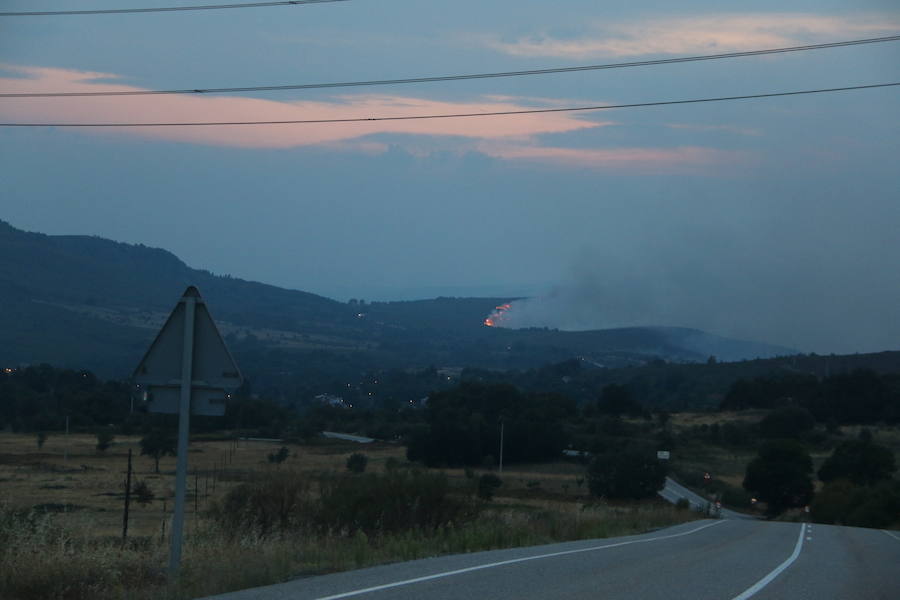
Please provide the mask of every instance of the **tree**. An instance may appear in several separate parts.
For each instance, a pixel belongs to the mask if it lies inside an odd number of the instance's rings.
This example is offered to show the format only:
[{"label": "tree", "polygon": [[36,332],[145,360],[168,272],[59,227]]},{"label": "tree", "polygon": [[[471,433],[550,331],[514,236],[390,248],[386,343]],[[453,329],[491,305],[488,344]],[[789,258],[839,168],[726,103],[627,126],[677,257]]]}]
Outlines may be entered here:
[{"label": "tree", "polygon": [[791,440],[776,440],[767,443],[761,448],[757,456],[748,465],[743,483],[745,489],[767,504],[767,515],[771,517],[776,516],[788,508],[808,505],[813,495],[812,464],[810,456],[803,446]]},{"label": "tree", "polygon": [[598,403],[598,409],[601,413],[619,416],[624,415],[635,416],[639,416],[644,413],[644,409],[633,397],[628,388],[622,385],[614,384],[608,384],[602,388],[600,397]]},{"label": "tree", "polygon": [[99,452],[103,452],[111,446],[114,439],[113,433],[107,429],[104,429],[97,432],[96,435],[97,441],[96,448]]},{"label": "tree", "polygon": [[558,458],[566,444],[567,434],[562,424],[564,418],[573,414],[576,410],[573,400],[554,394],[525,394],[509,384],[489,384],[467,381],[456,387],[431,394],[424,414],[428,426],[410,433],[406,457],[411,461],[423,460],[427,466],[464,466],[483,465],[488,456],[497,456],[500,444],[501,419],[504,425],[503,452],[504,463],[539,461]]},{"label": "tree", "polygon": [[366,469],[368,462],[367,456],[361,453],[353,453],[348,458],[346,462],[346,466],[348,470],[354,473],[363,473]]},{"label": "tree", "polygon": [[594,496],[618,499],[640,499],[654,496],[665,485],[666,465],[657,459],[655,451],[649,448],[630,448],[623,451],[613,451],[597,455],[589,465],[587,473],[589,489]]},{"label": "tree", "polygon": [[859,485],[872,485],[883,480],[890,479],[897,468],[894,456],[890,449],[870,441],[858,440],[852,440],[841,443],[818,471],[818,476],[820,480],[827,483],[838,479],[845,479]]},{"label": "tree", "polygon": [[155,472],[159,474],[159,462],[160,458],[166,455],[175,456],[177,443],[174,433],[162,429],[156,428],[146,435],[140,440],[141,451],[141,455],[146,455],[152,457],[155,462]]}]

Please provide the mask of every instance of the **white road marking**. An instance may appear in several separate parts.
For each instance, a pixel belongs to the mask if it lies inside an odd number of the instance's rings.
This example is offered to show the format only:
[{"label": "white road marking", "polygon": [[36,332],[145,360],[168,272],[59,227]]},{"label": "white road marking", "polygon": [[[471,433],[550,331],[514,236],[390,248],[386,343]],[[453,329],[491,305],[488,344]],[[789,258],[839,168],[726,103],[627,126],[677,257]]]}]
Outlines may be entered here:
[{"label": "white road marking", "polygon": [[887,530],[882,530],[883,532],[891,537],[896,538],[894,539],[900,540],[900,537],[899,537],[893,533]]},{"label": "white road marking", "polygon": [[802,524],[800,532],[794,550],[790,557],[772,571],[749,588],[731,600],[745,600],[751,597],[761,590],[792,564],[799,557],[803,544],[803,540],[806,527],[806,524]]},{"label": "white road marking", "polygon": [[675,538],[689,535],[725,522],[720,520],[715,521],[685,532],[651,538],[621,542],[591,547],[507,560],[450,571],[435,574],[346,592],[318,598],[314,600],[337,600],[383,590],[466,573],[486,569],[529,561],[587,552],[617,547]]}]

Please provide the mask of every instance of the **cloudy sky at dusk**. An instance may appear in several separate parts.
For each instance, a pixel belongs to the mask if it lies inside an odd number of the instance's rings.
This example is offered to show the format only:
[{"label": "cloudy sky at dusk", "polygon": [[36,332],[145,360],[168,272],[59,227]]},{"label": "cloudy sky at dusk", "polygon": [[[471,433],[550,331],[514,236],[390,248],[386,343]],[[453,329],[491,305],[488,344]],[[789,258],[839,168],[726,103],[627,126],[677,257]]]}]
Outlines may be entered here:
[{"label": "cloudy sky at dusk", "polygon": [[[717,103],[484,117],[279,125],[121,128],[0,127],[0,218],[19,228],[53,234],[86,234],[169,249],[191,266],[337,298],[406,299],[451,295],[529,295],[510,312],[512,324],[573,328],[676,324],[823,353],[900,350],[900,86],[876,89]],[[343,82],[595,65],[835,42],[900,34],[900,7],[892,0],[790,0],[747,3],[650,1],[613,5],[597,2],[354,0],[301,6],[90,16],[0,17],[0,93],[131,91]],[[53,98],[0,98],[0,123],[100,123],[317,120],[473,113],[640,103],[900,82],[900,41],[722,60],[508,78],[289,91]],[[210,4],[205,0],[7,0],[3,12]]]}]

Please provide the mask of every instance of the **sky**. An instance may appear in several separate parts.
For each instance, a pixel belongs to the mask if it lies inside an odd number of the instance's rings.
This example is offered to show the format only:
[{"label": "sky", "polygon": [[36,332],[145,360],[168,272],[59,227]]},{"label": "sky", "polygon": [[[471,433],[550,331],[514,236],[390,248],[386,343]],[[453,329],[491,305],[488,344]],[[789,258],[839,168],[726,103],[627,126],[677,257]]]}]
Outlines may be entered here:
[{"label": "sky", "polygon": [[[446,296],[523,296],[504,317],[506,325],[578,329],[646,325],[684,326],[824,354],[900,349],[900,86],[875,89],[726,102],[485,117],[305,124],[126,128],[0,127],[0,218],[31,232],[90,235],[168,249],[192,267],[344,299],[396,300]],[[889,0],[763,0],[749,4],[714,1],[603,3],[596,2],[353,0],[300,6],[86,16],[0,17],[0,93],[131,91],[364,81],[619,63],[825,43],[900,34],[900,6]],[[900,41],[763,56],[508,78],[270,92],[46,98],[0,98],[0,123],[113,123],[343,119],[491,112],[655,102],[900,82]],[[3,12],[216,4],[205,0],[6,0]]]}]

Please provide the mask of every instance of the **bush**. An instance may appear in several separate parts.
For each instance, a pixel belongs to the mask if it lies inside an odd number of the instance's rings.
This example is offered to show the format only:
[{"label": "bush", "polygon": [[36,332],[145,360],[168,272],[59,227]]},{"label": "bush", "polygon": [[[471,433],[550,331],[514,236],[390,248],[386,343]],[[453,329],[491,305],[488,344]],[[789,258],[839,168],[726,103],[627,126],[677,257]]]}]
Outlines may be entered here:
[{"label": "bush", "polygon": [[859,485],[871,485],[883,480],[890,479],[896,468],[895,458],[890,449],[870,441],[852,440],[840,444],[822,466],[818,472],[819,479],[824,482],[828,482],[839,479],[847,479]]},{"label": "bush", "polygon": [[878,528],[887,528],[900,522],[900,481],[889,481],[863,489],[860,504],[854,508],[847,518],[847,524],[852,526]]},{"label": "bush", "polygon": [[264,536],[299,529],[343,536],[362,532],[369,536],[412,530],[433,530],[452,523],[460,523],[474,516],[474,506],[450,494],[449,482],[444,474],[402,470],[395,470],[384,473],[343,474],[326,476],[319,484],[317,494],[312,492],[309,485],[292,473],[276,473],[262,481],[240,485],[229,492],[221,503],[214,505],[209,513],[230,536],[248,535]]},{"label": "bush", "polygon": [[346,462],[346,469],[353,473],[362,473],[367,469],[368,459],[366,455],[361,453],[353,453],[348,458]]},{"label": "bush", "polygon": [[96,448],[99,452],[103,452],[111,446],[114,439],[113,433],[107,429],[103,429],[96,433],[96,440],[97,438]]},{"label": "bush", "polygon": [[133,493],[135,494],[137,502],[143,505],[149,504],[156,496],[145,480],[139,480],[134,484]]},{"label": "bush", "polygon": [[596,496],[617,499],[638,499],[652,497],[664,486],[667,467],[663,462],[657,459],[655,451],[648,448],[641,449],[633,448],[618,452],[610,452],[596,456],[589,466],[587,474],[590,493]]},{"label": "bush", "polygon": [[310,512],[307,483],[292,474],[270,476],[260,482],[242,484],[230,490],[221,503],[213,506],[211,516],[231,535],[250,533],[265,535],[277,530],[285,530],[301,525],[304,519],[308,519]]},{"label": "bush", "polygon": [[316,522],[320,529],[343,532],[350,534],[360,530],[371,536],[388,532],[395,532],[409,529],[430,530],[466,519],[472,515],[472,508],[460,499],[450,495],[449,482],[444,474],[418,471],[397,470],[381,474],[369,473],[358,476],[335,476],[321,482],[321,495]]},{"label": "bush", "polygon": [[275,453],[269,453],[267,457],[269,463],[276,464],[280,464],[286,460],[289,455],[289,451],[287,447],[283,446]]},{"label": "bush", "polygon": [[846,480],[836,480],[825,485],[822,490],[817,493],[810,507],[812,519],[817,523],[834,524],[844,524],[853,507],[859,503],[858,494],[859,488]]},{"label": "bush", "polygon": [[811,507],[811,515],[816,522],[862,527],[887,528],[900,523],[900,481],[886,481],[874,486],[858,486],[847,480],[836,480],[827,484],[816,497]]},{"label": "bush", "polygon": [[502,481],[498,476],[490,473],[480,475],[478,481],[477,494],[480,499],[487,501],[492,500],[495,492],[498,488],[502,486]]}]

